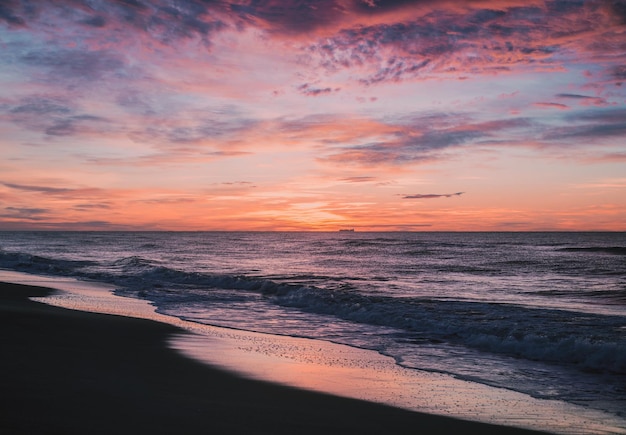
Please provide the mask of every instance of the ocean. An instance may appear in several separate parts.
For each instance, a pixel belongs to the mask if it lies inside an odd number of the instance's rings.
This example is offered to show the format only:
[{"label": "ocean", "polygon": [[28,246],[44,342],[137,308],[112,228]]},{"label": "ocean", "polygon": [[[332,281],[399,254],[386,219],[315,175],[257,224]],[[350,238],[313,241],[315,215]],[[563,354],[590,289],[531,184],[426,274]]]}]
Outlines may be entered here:
[{"label": "ocean", "polygon": [[626,432],[626,233],[516,233],[358,232],[0,232],[0,265],[2,269],[49,276],[68,277],[111,284],[117,295],[149,301],[158,313],[196,323],[277,336],[300,337],[341,344],[387,356],[403,369],[440,374],[477,384],[513,391],[538,399],[568,403],[608,415]]}]

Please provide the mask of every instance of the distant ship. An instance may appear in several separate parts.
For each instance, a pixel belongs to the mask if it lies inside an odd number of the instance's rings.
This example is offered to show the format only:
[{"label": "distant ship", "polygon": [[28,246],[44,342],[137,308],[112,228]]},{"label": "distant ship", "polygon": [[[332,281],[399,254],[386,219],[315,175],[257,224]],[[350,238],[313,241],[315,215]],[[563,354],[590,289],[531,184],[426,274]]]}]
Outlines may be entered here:
[{"label": "distant ship", "polygon": [[339,229],[339,232],[354,232],[354,229],[352,228],[348,229]]}]

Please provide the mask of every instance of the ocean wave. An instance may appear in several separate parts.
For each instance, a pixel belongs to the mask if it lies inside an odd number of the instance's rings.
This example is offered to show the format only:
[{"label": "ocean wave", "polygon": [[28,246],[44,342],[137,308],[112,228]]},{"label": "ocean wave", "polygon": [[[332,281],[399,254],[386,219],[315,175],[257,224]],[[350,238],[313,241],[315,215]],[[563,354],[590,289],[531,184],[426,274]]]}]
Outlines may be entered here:
[{"label": "ocean wave", "polygon": [[534,334],[510,335],[503,337],[487,334],[470,334],[466,339],[467,344],[477,348],[515,356],[531,360],[573,364],[586,371],[599,372],[610,372],[618,374],[626,374],[626,344],[620,343],[597,341],[592,338],[571,336],[564,337],[559,334],[555,336],[548,334]]},{"label": "ocean wave", "polygon": [[151,267],[159,262],[152,260],[148,259],[138,256],[128,256],[130,257],[125,257],[115,260],[111,262],[111,266],[116,267],[128,268],[147,267]]},{"label": "ocean wave", "polygon": [[0,267],[20,271],[32,273],[38,273],[68,276],[75,276],[78,270],[85,267],[97,265],[92,261],[84,260],[52,259],[47,257],[25,253],[5,252],[0,250]]},{"label": "ocean wave", "polygon": [[565,252],[579,252],[600,253],[604,253],[618,255],[626,255],[626,247],[618,246],[594,246],[590,247],[572,247],[560,248],[556,251]]},{"label": "ocean wave", "polygon": [[[445,342],[485,351],[538,361],[571,364],[583,370],[626,374],[626,341],[623,334],[626,324],[623,318],[543,309],[535,309],[502,304],[396,298],[381,296],[370,296],[348,291],[323,289],[311,286],[275,282],[271,280],[243,276],[223,275],[191,274],[159,267],[139,277],[145,282],[163,282],[192,285],[196,291],[183,296],[187,302],[211,304],[213,297],[212,289],[240,290],[260,293],[269,301],[280,306],[295,308],[308,313],[334,316],[340,319],[364,324],[389,327],[411,334],[414,340],[421,340]],[[163,295],[156,290],[149,297],[159,304]],[[572,328],[576,328],[576,335],[572,335]]]},{"label": "ocean wave", "polygon": [[164,266],[157,261],[139,256],[131,256],[105,262],[82,261],[50,258],[31,254],[0,251],[0,267],[33,273],[59,275],[109,282],[119,287],[118,292],[124,295],[147,298],[160,308],[172,302],[202,304],[208,306],[218,298],[223,300],[231,291],[234,303],[241,292],[252,292],[263,297],[264,301],[283,307],[295,308],[306,313],[333,316],[339,319],[370,325],[394,328],[413,341],[441,342],[524,359],[573,365],[583,370],[626,374],[626,322],[623,317],[587,314],[493,303],[410,298],[397,298],[379,295],[366,295],[347,288],[326,289],[291,281],[280,282],[260,277],[187,271]]},{"label": "ocean wave", "polygon": [[[404,240],[393,238],[378,238],[356,239],[349,238],[344,240],[342,244],[346,246],[353,247],[372,247],[379,248],[382,246],[402,246],[408,243]],[[423,245],[423,242],[415,242],[415,241],[410,244],[413,245]]]},{"label": "ocean wave", "polygon": [[596,289],[590,290],[586,289],[582,290],[568,289],[557,289],[536,291],[535,294],[544,296],[555,297],[553,296],[568,298],[576,297],[593,303],[594,298],[603,304],[608,305],[612,304],[617,305],[626,305],[626,288],[616,289]]},{"label": "ocean wave", "polygon": [[[508,305],[473,302],[461,302],[430,300],[400,300],[393,298],[367,296],[335,292],[328,292],[303,287],[276,297],[276,303],[321,314],[332,315],[346,320],[396,328],[410,333],[411,340],[457,344],[475,349],[537,361],[571,364],[585,370],[626,374],[626,341],[623,336],[626,325],[623,318],[566,312],[557,310],[534,309]],[[575,326],[577,335],[571,334]]]}]

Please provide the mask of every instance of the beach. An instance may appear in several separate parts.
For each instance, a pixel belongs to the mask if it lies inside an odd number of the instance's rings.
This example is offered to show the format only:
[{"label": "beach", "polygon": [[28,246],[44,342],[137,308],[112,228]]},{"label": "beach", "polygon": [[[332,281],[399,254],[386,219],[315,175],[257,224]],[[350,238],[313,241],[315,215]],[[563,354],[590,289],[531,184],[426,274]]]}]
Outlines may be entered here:
[{"label": "beach", "polygon": [[30,301],[29,296],[46,296],[54,290],[41,287],[0,283],[0,327],[2,331],[3,358],[0,363],[2,374],[2,402],[0,408],[0,432],[8,434],[139,433],[163,434],[176,433],[266,433],[271,434],[292,433],[435,433],[528,434],[536,432],[419,413],[373,403],[332,396],[244,378],[184,357],[167,347],[167,338],[182,331],[174,326],[148,320],[70,310]]}]

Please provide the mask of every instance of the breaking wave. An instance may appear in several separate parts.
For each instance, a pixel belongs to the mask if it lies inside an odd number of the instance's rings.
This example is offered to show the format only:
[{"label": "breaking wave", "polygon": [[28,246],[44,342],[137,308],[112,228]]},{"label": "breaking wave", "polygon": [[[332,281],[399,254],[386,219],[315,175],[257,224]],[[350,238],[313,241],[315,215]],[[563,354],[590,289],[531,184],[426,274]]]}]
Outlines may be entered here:
[{"label": "breaking wave", "polygon": [[626,324],[622,317],[577,313],[562,310],[533,308],[507,304],[364,295],[347,289],[326,289],[290,282],[288,277],[274,280],[250,276],[183,271],[168,267],[156,261],[136,256],[125,257],[108,262],[81,261],[50,258],[36,255],[0,251],[0,267],[37,274],[50,274],[103,281],[117,285],[119,294],[149,299],[161,310],[172,303],[210,304],[224,297],[224,291],[229,291],[234,301],[246,291],[261,295],[265,301],[279,306],[294,308],[307,313],[324,315],[362,324],[395,328],[411,341],[443,342],[497,354],[502,354],[529,360],[572,365],[586,371],[626,374]]}]

